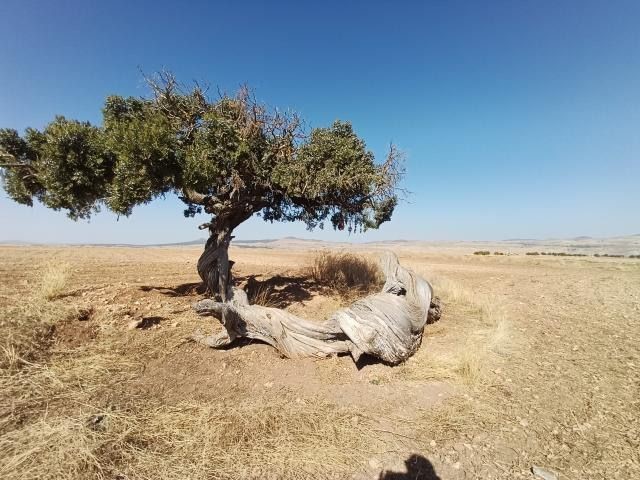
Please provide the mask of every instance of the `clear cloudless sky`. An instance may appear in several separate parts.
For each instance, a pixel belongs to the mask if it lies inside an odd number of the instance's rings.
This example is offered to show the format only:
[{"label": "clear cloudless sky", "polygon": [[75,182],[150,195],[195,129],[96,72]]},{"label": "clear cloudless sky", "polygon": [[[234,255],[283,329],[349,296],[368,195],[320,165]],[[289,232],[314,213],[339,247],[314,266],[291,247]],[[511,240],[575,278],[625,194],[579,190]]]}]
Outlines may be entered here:
[{"label": "clear cloudless sky", "polygon": [[[239,1],[59,1],[1,0],[0,5],[0,127],[41,128],[57,114],[100,124],[102,103],[108,94],[147,95],[140,73],[170,68],[182,81],[200,80],[230,92],[244,82],[255,88],[257,97],[274,106],[296,110],[313,126],[326,126],[336,119],[350,120],[373,152],[382,157],[390,140],[398,144],[407,154],[405,187],[412,193],[382,229],[348,237],[346,232],[321,231],[307,232],[302,224],[268,224],[255,217],[237,229],[237,238],[271,238],[288,236],[354,241],[389,239],[464,240],[626,235],[640,233],[640,1],[537,0],[521,1]],[[0,192],[0,239],[47,242],[152,243],[191,240],[203,236],[195,227],[206,218],[184,219],[181,202],[173,196],[136,209],[126,220],[103,211],[87,223],[68,220],[64,213],[17,205]]]}]

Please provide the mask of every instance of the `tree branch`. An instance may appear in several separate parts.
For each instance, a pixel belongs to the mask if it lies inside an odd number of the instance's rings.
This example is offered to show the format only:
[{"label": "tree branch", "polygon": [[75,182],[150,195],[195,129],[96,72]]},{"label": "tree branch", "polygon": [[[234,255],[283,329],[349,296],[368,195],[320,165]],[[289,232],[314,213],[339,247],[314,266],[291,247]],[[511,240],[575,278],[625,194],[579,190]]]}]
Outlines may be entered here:
[{"label": "tree branch", "polygon": [[189,203],[200,205],[207,205],[210,201],[211,197],[207,195],[197,192],[191,189],[183,189],[181,199]]},{"label": "tree branch", "polygon": [[22,163],[0,163],[0,168],[4,168],[21,167],[25,167],[29,165]]},{"label": "tree branch", "polygon": [[17,160],[14,155],[8,154],[10,153],[0,152],[0,160],[5,161],[9,162],[8,163],[2,162],[0,162],[0,168],[9,168],[14,167],[27,166],[27,164],[19,162]]}]

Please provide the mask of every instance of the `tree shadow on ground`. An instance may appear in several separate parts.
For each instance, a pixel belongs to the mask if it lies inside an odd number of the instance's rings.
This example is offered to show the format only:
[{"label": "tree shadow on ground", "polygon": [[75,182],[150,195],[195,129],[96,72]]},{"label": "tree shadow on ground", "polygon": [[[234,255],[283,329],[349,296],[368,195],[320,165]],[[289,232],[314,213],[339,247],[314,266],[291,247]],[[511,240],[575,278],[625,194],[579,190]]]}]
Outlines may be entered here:
[{"label": "tree shadow on ground", "polygon": [[375,365],[382,365],[393,366],[386,362],[381,359],[369,354],[363,353],[355,363],[357,370],[359,371],[367,367]]},{"label": "tree shadow on ground", "polygon": [[311,299],[314,293],[321,293],[327,288],[314,282],[309,276],[290,276],[276,275],[272,277],[264,279],[259,279],[260,275],[248,275],[237,278],[237,283],[243,285],[251,303],[265,304],[267,306],[278,308],[285,308],[293,303],[305,301]]},{"label": "tree shadow on ground", "polygon": [[441,480],[439,476],[437,475],[431,462],[423,456],[418,454],[412,454],[405,462],[407,472],[397,472],[387,471],[381,472],[378,478],[380,480]]},{"label": "tree shadow on ground", "polygon": [[[250,302],[277,308],[285,308],[294,303],[311,299],[315,293],[327,293],[328,287],[319,284],[309,277],[304,275],[296,276],[289,276],[277,275],[263,279],[261,275],[247,275],[234,278],[234,286],[242,288],[247,292]],[[166,296],[175,297],[203,295],[205,292],[204,284],[200,282],[192,282],[171,287],[146,285],[139,287],[143,292],[156,291]]]},{"label": "tree shadow on ground", "polygon": [[148,316],[146,317],[142,317],[138,322],[135,328],[144,329],[144,330],[149,329],[159,324],[167,319],[165,317],[157,316]]},{"label": "tree shadow on ground", "polygon": [[205,288],[203,282],[192,282],[181,284],[175,287],[153,286],[141,286],[140,289],[145,292],[153,291],[157,291],[162,294],[170,297],[191,296],[200,295],[205,293]]}]

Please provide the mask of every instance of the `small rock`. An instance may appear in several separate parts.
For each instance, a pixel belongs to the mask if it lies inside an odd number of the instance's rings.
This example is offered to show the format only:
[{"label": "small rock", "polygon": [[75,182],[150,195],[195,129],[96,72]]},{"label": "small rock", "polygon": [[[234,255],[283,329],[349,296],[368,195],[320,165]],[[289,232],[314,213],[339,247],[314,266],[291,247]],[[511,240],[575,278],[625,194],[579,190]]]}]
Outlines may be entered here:
[{"label": "small rock", "polygon": [[87,425],[90,429],[95,430],[100,430],[104,429],[104,425],[102,424],[103,420],[107,417],[103,414],[99,414],[93,416],[88,419]]},{"label": "small rock", "polygon": [[437,444],[435,440],[431,440],[430,445],[432,447],[436,447]]},{"label": "small rock", "polygon": [[535,476],[544,480],[558,480],[558,479],[557,475],[553,472],[544,468],[536,466],[532,466],[531,471]]},{"label": "small rock", "polygon": [[529,426],[529,422],[525,419],[521,419],[523,420],[519,420],[521,421],[519,422],[522,427],[527,427]]},{"label": "small rock", "polygon": [[369,466],[373,469],[380,469],[381,465],[381,462],[377,459],[372,457],[369,461]]},{"label": "small rock", "polygon": [[273,387],[273,382],[266,382],[265,384],[264,382],[264,386],[265,388],[269,388]]},{"label": "small rock", "polygon": [[459,470],[461,468],[461,464],[458,460],[457,462],[455,462],[452,466],[453,469]]}]

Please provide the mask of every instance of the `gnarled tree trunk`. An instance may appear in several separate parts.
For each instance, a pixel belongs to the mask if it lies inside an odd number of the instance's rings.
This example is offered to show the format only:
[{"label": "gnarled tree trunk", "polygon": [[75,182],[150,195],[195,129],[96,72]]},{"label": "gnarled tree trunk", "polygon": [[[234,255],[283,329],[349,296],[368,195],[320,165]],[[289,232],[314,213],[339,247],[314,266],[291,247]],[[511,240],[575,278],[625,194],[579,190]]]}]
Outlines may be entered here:
[{"label": "gnarled tree trunk", "polygon": [[205,245],[205,248],[198,261],[197,269],[208,293],[214,296],[219,296],[224,302],[230,298],[232,277],[231,270],[233,263],[229,259],[228,250],[232,237],[232,229],[230,225],[222,222],[212,222],[209,228],[210,235]]},{"label": "gnarled tree trunk", "polygon": [[212,315],[218,318],[226,329],[219,334],[212,336],[197,335],[194,339],[206,345],[216,348],[228,345],[237,338],[244,337],[260,340],[272,345],[287,357],[324,357],[341,353],[350,353],[356,362],[364,352],[392,364],[400,363],[413,354],[420,345],[425,324],[436,321],[441,313],[438,301],[434,303],[431,285],[425,280],[400,265],[395,254],[389,253],[381,259],[386,281],[382,291],[357,301],[349,307],[338,311],[323,321],[314,322],[306,320],[279,309],[249,304],[245,292],[234,288],[228,302],[202,300],[195,305],[196,312],[203,315]]},{"label": "gnarled tree trunk", "polygon": [[202,226],[209,229],[209,237],[206,243],[205,248],[198,261],[197,270],[205,286],[207,293],[224,301],[230,300],[232,294],[232,275],[231,270],[234,262],[230,261],[228,251],[230,243],[233,238],[232,233],[235,228],[250,217],[254,212],[253,206],[244,204],[244,208],[222,212],[213,218],[211,222]]}]

